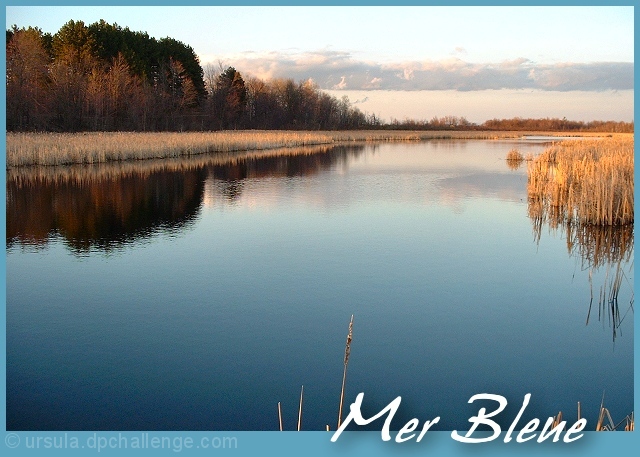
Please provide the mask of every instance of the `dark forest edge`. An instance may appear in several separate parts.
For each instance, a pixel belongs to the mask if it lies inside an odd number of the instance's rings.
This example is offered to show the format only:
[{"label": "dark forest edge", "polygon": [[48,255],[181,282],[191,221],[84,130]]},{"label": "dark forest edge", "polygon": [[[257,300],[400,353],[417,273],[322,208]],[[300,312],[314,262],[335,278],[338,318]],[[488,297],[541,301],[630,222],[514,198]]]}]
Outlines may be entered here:
[{"label": "dark forest edge", "polygon": [[311,81],[295,82],[291,79],[262,80],[252,77],[243,77],[234,67],[208,65],[204,70],[191,46],[171,38],[156,39],[143,32],[137,32],[101,21],[89,25],[71,20],[52,35],[34,27],[20,28],[14,26],[6,31],[7,91],[7,131],[79,132],[84,131],[199,131],[222,130],[348,130],[361,129],[412,130],[618,132],[629,133],[634,132],[634,122],[598,121],[586,122],[552,118],[538,119],[493,119],[477,124],[456,116],[435,117],[430,120],[393,119],[388,123],[373,114],[364,113],[352,106],[346,96],[338,99],[325,93]]}]

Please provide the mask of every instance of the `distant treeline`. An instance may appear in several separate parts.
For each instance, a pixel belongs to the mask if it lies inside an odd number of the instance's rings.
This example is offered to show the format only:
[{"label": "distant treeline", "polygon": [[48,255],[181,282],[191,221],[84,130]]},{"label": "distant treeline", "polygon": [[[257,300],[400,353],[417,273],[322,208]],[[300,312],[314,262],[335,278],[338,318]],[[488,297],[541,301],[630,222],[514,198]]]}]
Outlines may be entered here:
[{"label": "distant treeline", "polygon": [[68,21],[54,36],[32,27],[22,28],[13,27],[6,31],[7,92],[6,121],[8,131],[160,131],[246,129],[330,130],[366,129],[547,130],[633,131],[633,123],[599,122],[585,123],[554,119],[528,119],[492,120],[479,125],[451,116],[424,121],[383,122],[374,115],[365,114],[351,105],[347,97],[339,99],[327,94],[310,81],[295,82],[291,79],[262,80],[243,76],[234,67],[208,66],[203,70],[196,54],[190,46],[171,38],[156,39],[143,32],[137,32],[101,21],[88,25],[80,21]]},{"label": "distant treeline", "polygon": [[605,132],[630,133],[634,132],[634,122],[600,121],[585,122],[554,118],[533,119],[529,118],[494,119],[488,120],[481,124],[471,123],[463,117],[446,116],[442,117],[435,117],[429,121],[403,120],[405,121],[392,120],[388,128],[403,130],[441,130],[445,129],[460,130],[504,131],[548,131],[587,132]]}]

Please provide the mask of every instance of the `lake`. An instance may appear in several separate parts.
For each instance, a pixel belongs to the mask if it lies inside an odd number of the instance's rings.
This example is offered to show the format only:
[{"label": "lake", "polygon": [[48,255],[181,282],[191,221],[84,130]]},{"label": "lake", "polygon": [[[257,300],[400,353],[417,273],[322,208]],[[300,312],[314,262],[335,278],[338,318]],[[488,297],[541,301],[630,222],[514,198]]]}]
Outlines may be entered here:
[{"label": "lake", "polygon": [[[535,416],[544,420],[562,410],[564,418],[575,422],[578,401],[589,430],[594,430],[602,400],[617,422],[633,411],[633,232],[613,233],[577,237],[534,216],[528,207],[526,167],[507,167],[506,153],[516,146],[524,155],[540,153],[548,144],[538,140],[456,140],[373,144],[203,156],[190,159],[7,171],[7,430],[278,430],[278,401],[286,430],[296,430],[300,392],[304,385],[302,430],[336,429],[349,320],[354,315],[353,334],[346,381],[345,408],[364,391],[363,415],[373,415],[399,395],[403,401],[391,428],[397,429],[410,419],[442,417],[433,430],[465,430],[481,405],[467,402],[476,393],[504,395],[510,404],[495,420],[507,429],[529,392],[532,398],[520,424]],[[606,295],[615,270],[623,274],[616,301]],[[603,237],[618,247],[596,261],[593,255]],[[363,429],[382,430],[380,419]]]}]

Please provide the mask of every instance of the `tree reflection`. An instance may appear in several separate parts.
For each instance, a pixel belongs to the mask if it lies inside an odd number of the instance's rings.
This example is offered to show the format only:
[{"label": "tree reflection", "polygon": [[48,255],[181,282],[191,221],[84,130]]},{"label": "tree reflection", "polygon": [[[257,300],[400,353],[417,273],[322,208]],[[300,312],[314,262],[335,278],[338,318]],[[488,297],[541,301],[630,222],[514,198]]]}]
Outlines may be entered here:
[{"label": "tree reflection", "polygon": [[94,249],[105,252],[111,252],[130,244],[163,233],[181,232],[197,218],[204,198],[206,180],[214,178],[213,191],[227,201],[237,200],[243,192],[245,180],[254,179],[313,175],[348,160],[349,156],[361,154],[365,146],[334,148],[323,146],[228,154],[216,154],[186,159],[114,163],[91,166],[51,167],[12,169],[7,172],[7,248],[17,245],[39,249],[47,246],[50,239],[59,235],[71,251],[78,255],[84,255]]},{"label": "tree reflection", "polygon": [[45,246],[53,235],[59,234],[74,253],[81,254],[97,249],[108,252],[118,249],[137,239],[150,237],[155,233],[180,230],[196,217],[202,200],[204,176],[202,170],[194,169],[180,173],[165,170],[148,173],[129,173],[118,176],[87,176],[83,178],[65,178],[34,175],[30,180],[24,176],[7,180],[7,248],[17,243],[39,247]]}]

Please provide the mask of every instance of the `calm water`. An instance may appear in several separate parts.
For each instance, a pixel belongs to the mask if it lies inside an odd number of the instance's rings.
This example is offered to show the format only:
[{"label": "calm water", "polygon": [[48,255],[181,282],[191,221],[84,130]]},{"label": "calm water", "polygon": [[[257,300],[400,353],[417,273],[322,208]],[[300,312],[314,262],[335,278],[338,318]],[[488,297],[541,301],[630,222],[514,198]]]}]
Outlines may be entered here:
[{"label": "calm water", "polygon": [[[413,416],[425,420],[442,416],[435,430],[465,429],[480,405],[467,403],[471,395],[487,392],[506,396],[510,406],[496,418],[506,430],[528,392],[533,396],[523,419],[548,417],[562,410],[566,419],[575,417],[578,400],[593,430],[602,398],[616,421],[633,411],[633,262],[622,262],[624,277],[619,296],[619,317],[598,305],[597,294],[608,281],[606,264],[593,271],[579,249],[569,250],[565,232],[535,225],[527,213],[526,166],[512,171],[503,160],[511,147],[536,154],[546,146],[538,142],[475,141],[441,142],[300,150],[288,156],[271,154],[196,159],[192,161],[12,172],[7,179],[7,429],[98,430],[277,430],[277,403],[281,401],[285,429],[296,429],[300,388],[304,385],[303,430],[335,429],[343,370],[344,347],[351,315],[356,316],[347,376],[346,405],[365,392],[364,413],[372,415],[400,394],[403,401],[393,426],[397,429]],[[379,420],[368,429],[381,430]]]}]

